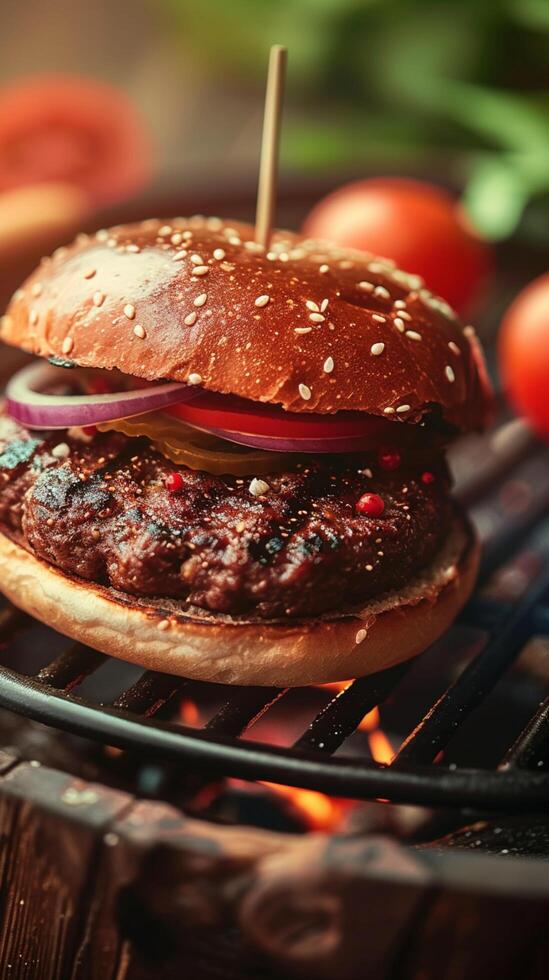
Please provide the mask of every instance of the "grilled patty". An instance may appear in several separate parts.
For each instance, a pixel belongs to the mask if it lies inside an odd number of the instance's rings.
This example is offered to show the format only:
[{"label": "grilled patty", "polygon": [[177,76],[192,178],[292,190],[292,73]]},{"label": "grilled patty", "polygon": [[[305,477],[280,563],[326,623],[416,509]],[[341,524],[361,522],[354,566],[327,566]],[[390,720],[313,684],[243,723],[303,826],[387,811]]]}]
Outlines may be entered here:
[{"label": "grilled patty", "polygon": [[[451,521],[448,477],[442,460],[419,466],[404,459],[395,471],[383,470],[375,456],[318,458],[289,472],[263,478],[269,489],[257,496],[250,488],[251,478],[220,477],[174,465],[157,452],[146,439],[132,439],[117,433],[95,434],[91,439],[80,433],[31,433],[5,416],[0,417],[0,525],[30,551],[68,573],[136,595],[178,597],[210,611],[272,618],[313,616],[369,599],[405,584],[436,555]],[[364,493],[379,493],[386,507],[378,517],[357,513],[356,504]],[[164,483],[173,472],[181,474],[182,486],[172,493]]]}]

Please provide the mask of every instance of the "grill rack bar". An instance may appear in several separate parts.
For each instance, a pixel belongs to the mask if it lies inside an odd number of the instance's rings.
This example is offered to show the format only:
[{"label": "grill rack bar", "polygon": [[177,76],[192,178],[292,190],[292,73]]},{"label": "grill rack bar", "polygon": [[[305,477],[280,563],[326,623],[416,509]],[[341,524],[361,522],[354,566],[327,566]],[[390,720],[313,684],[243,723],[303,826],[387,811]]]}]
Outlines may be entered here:
[{"label": "grill rack bar", "polygon": [[334,758],[256,742],[242,741],[236,745],[233,739],[212,734],[205,729],[196,730],[146,718],[139,718],[120,709],[105,707],[101,710],[63,692],[46,693],[34,679],[28,677],[24,683],[14,671],[5,670],[2,679],[2,701],[12,709],[38,721],[56,725],[81,736],[97,739],[125,750],[145,752],[147,757],[175,763],[187,763],[191,756],[198,767],[214,774],[227,773],[245,779],[261,779],[328,792],[333,795],[363,799],[387,799],[402,803],[422,803],[432,806],[471,806],[480,810],[518,812],[546,809],[549,802],[549,776],[528,771],[483,771],[481,780],[477,770],[465,768],[453,771],[440,767],[404,765],[398,769],[345,756]]},{"label": "grill rack bar", "polygon": [[503,673],[516,657],[522,644],[530,636],[529,623],[531,613],[549,589],[549,565],[531,588],[521,603],[511,611],[506,622],[497,634],[486,645],[482,651],[463,672],[455,683],[446,690],[403,744],[396,756],[393,765],[398,766],[404,761],[426,763],[432,761],[440,750],[445,747],[456,729],[493,688]]},{"label": "grill rack bar", "polygon": [[[0,666],[0,704],[34,719],[162,761],[184,762],[216,773],[279,782],[362,799],[380,798],[400,802],[472,807],[476,809],[512,812],[546,810],[549,803],[549,775],[538,766],[549,747],[549,697],[510,749],[498,770],[454,769],[428,764],[490,690],[518,653],[521,643],[537,630],[547,631],[549,619],[544,598],[549,588],[549,576],[545,571],[516,608],[476,595],[462,617],[463,623],[478,625],[479,616],[490,637],[482,652],[440,698],[405,742],[394,766],[388,766],[342,754],[331,756],[357,728],[365,714],[392,694],[414,664],[409,662],[352,683],[319,712],[307,729],[289,749],[239,738],[287,692],[277,688],[222,688],[227,698],[204,728],[186,728],[163,720],[181,692],[196,689],[194,682],[148,671],[109,705],[100,704],[71,693],[85,677],[97,670],[109,658],[76,644],[31,678]],[[543,523],[549,503],[549,475],[527,509],[501,524],[486,546],[480,579],[485,582],[523,542],[528,531],[546,529],[549,551],[549,521]],[[512,463],[535,467],[543,453],[519,427],[510,458]],[[0,638],[4,639],[33,620],[9,608],[0,612]],[[463,497],[482,503],[487,489],[485,472],[477,481],[470,479]],[[503,458],[492,461],[494,474],[505,472]]]},{"label": "grill rack bar", "polygon": [[374,708],[384,701],[411,667],[411,661],[395,666],[377,674],[357,679],[325,706],[314,719],[307,730],[294,744],[295,749],[304,751],[313,750],[329,754],[335,752],[356,729],[365,716]]}]

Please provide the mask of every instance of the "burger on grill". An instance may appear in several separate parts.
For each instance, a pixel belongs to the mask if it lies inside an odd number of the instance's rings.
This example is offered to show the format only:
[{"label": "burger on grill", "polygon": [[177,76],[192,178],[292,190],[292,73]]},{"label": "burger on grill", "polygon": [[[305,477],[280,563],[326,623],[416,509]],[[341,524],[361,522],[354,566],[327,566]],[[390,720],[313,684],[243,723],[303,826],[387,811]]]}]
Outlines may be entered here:
[{"label": "burger on grill", "polygon": [[397,270],[389,261],[279,231],[267,251],[254,242],[252,226],[198,217],[122,226],[85,236],[46,259],[15,295],[2,322],[2,340],[41,357],[11,379],[0,427],[0,588],[16,604],[71,637],[148,668],[215,682],[285,686],[327,681],[374,672],[417,654],[442,633],[470,594],[479,553],[469,524],[452,500],[443,450],[453,436],[484,426],[490,399],[480,350],[472,328],[463,328],[448,305],[431,294],[418,277]]}]

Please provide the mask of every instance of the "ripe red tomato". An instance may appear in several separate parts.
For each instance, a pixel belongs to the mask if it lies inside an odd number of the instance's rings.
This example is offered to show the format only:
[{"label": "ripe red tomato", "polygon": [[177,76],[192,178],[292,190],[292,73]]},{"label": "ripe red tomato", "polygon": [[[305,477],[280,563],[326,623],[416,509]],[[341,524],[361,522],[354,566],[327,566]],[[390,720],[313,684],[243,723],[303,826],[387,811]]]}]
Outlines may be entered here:
[{"label": "ripe red tomato", "polygon": [[505,390],[516,409],[526,417],[539,434],[549,437],[549,272],[530,283],[511,304],[503,319],[499,337],[499,355],[500,369]]},{"label": "ripe red tomato", "polygon": [[315,206],[304,223],[303,232],[308,237],[328,239],[340,245],[361,249],[394,260],[399,268],[422,276],[427,286],[460,311],[467,309],[489,278],[493,263],[491,247],[471,229],[459,206],[449,193],[433,185],[410,179],[398,178],[379,178],[350,183],[333,192]]},{"label": "ripe red tomato", "polygon": [[107,84],[79,77],[53,75],[26,78],[0,90],[0,191],[38,183],[50,182],[75,185],[85,191],[92,202],[105,203],[129,196],[144,185],[149,178],[151,153],[146,129],[132,105],[121,91]]}]

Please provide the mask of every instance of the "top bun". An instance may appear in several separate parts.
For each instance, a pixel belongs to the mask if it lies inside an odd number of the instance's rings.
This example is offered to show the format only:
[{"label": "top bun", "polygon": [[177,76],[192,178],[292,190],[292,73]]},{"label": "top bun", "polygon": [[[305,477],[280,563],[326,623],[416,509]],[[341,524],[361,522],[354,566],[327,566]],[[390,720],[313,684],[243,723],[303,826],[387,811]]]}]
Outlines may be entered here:
[{"label": "top bun", "polygon": [[471,327],[463,329],[451,307],[428,292],[420,278],[397,270],[389,260],[303,238],[289,232],[275,232],[268,252],[255,243],[252,225],[200,217],[154,220],[78,236],[74,244],[47,258],[15,294],[3,320],[2,339],[43,357],[56,357],[86,367],[114,369],[149,380],[172,379],[266,403],[278,404],[288,411],[328,413],[354,409],[393,420],[418,422],[434,408],[458,431],[482,427],[490,398],[480,349]]}]

